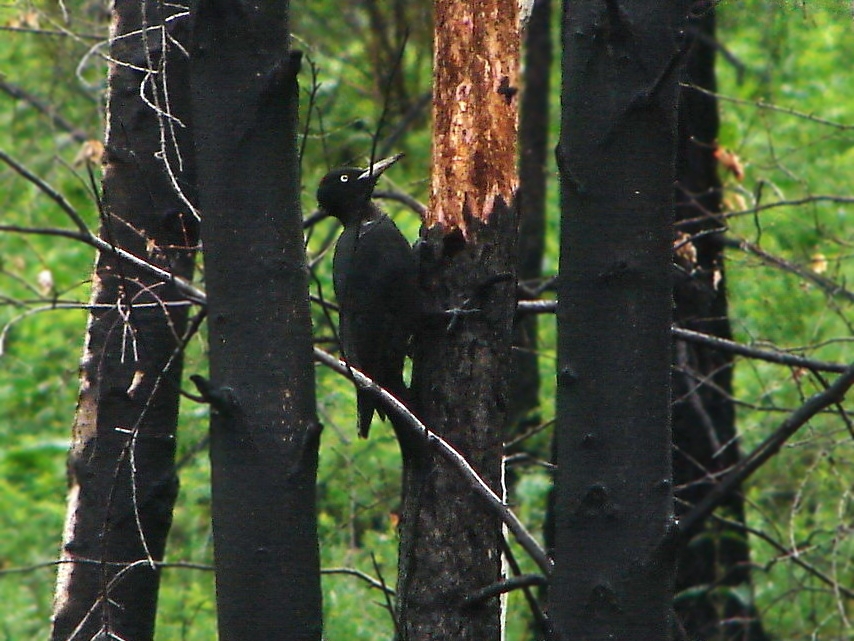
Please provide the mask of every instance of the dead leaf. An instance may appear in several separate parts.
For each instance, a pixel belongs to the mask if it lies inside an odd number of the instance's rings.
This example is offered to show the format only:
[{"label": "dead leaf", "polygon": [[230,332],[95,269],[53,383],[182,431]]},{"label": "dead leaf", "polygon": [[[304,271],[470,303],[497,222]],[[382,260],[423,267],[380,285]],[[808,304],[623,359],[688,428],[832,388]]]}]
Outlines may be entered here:
[{"label": "dead leaf", "polygon": [[812,271],[817,274],[822,274],[826,272],[828,268],[828,262],[825,256],[820,253],[816,253],[811,256],[809,266]]},{"label": "dead leaf", "polygon": [[97,140],[88,140],[82,144],[73,162],[74,167],[79,166],[85,163],[90,163],[99,166],[102,162],[104,151],[103,143]]},{"label": "dead leaf", "polygon": [[739,157],[733,152],[721,146],[717,146],[714,151],[714,156],[720,165],[732,174],[738,182],[743,181],[745,174],[743,165]]}]

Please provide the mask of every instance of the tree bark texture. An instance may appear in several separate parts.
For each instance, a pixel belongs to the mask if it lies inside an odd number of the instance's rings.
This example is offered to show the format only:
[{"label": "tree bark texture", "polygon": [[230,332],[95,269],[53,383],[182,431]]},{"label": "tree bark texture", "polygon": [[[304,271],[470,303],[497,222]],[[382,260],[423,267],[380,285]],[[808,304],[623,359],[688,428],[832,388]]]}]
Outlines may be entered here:
[{"label": "tree bark texture", "polygon": [[[716,98],[686,86],[680,98],[677,164],[676,217],[678,223],[676,240],[675,321],[681,327],[731,340],[732,336],[728,315],[722,236],[711,231],[725,232],[725,222],[720,219],[722,190],[714,154],[718,136],[719,122]],[[674,479],[677,492],[676,514],[685,513],[714,487],[713,477],[740,460],[732,396],[733,356],[706,346],[678,341],[674,347],[673,392]],[[679,555],[675,607],[682,628],[690,639],[757,641],[766,638],[752,602],[749,544],[743,530],[710,520],[682,533],[685,544]],[[691,42],[684,72],[684,82],[715,92],[715,11],[712,5],[690,20],[688,34]],[[739,491],[730,495],[720,510],[727,519],[745,523],[744,499]]]},{"label": "tree bark texture", "polygon": [[672,249],[678,83],[682,57],[681,46],[689,2],[566,0],[562,22],[563,47],[562,128],[557,152],[562,194],[561,264],[558,291],[558,386],[555,569],[550,595],[550,612],[561,639],[659,641],[672,636],[672,602],[675,559],[671,465],[670,390],[672,291]]},{"label": "tree bark texture", "polygon": [[506,203],[512,203],[518,182],[516,175],[516,151],[519,39],[518,8],[508,0],[485,0],[475,3],[458,0],[434,0],[434,136],[430,206],[424,221],[428,229],[438,225],[447,233],[459,229],[465,238],[470,236],[469,222],[472,218],[487,221],[499,197]]},{"label": "tree bark texture", "polygon": [[321,604],[315,490],[320,429],[315,412],[314,376],[306,267],[299,201],[299,172],[296,143],[299,56],[289,54],[288,3],[274,0],[251,3],[224,3],[217,0],[198,0],[193,6],[192,84],[209,322],[210,382],[202,386],[211,404],[212,511],[220,640],[266,639],[317,640],[321,637]]},{"label": "tree bark texture", "polygon": [[[70,492],[55,598],[52,635],[53,640],[104,638],[153,639],[160,575],[151,562],[162,560],[179,483],[174,468],[175,436],[182,365],[181,346],[189,309],[170,282],[163,282],[105,252],[99,253],[93,276],[92,304],[81,368],[80,390],[68,464]],[[193,200],[195,179],[189,112],[188,63],[177,43],[188,42],[188,18],[174,17],[182,7],[154,2],[115,2],[110,51],[108,125],[106,139],[100,238],[186,278],[191,277],[198,225],[174,187],[164,157],[186,199]],[[161,134],[165,129],[166,151],[161,156]]]},{"label": "tree bark texture", "polygon": [[[519,197],[521,216],[518,244],[518,277],[521,283],[537,284],[542,275],[542,268],[545,249],[548,137],[549,129],[550,78],[552,65],[551,0],[535,0],[526,29],[524,59],[524,77],[521,97],[519,138],[520,144],[519,173],[520,182]],[[510,393],[511,404],[510,429],[520,427],[519,422],[525,422],[527,414],[539,407],[540,378],[537,351],[538,317],[534,313],[517,318],[514,330],[513,372]]]},{"label": "tree bark texture", "polygon": [[[516,0],[486,0],[476,3],[442,0],[435,3],[435,18],[433,191],[420,248],[420,278],[427,312],[415,348],[411,404],[424,423],[458,449],[496,492],[502,494],[502,434],[507,412],[507,391],[515,297],[515,243],[518,221],[514,192],[517,184],[515,147],[517,115],[516,83],[519,47]],[[501,525],[456,471],[430,452],[403,442],[405,472],[398,593],[399,626],[401,639],[498,640],[501,633],[500,598],[465,606],[466,596],[501,579]]]}]

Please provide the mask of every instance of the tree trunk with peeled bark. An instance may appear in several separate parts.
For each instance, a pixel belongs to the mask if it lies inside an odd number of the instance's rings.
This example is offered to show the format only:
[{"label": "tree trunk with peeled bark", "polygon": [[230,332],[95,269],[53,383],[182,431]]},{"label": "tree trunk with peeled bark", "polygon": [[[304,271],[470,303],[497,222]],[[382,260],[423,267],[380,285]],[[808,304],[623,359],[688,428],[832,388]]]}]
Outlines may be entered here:
[{"label": "tree trunk with peeled bark", "polygon": [[[502,495],[502,434],[507,412],[507,391],[515,297],[515,248],[518,219],[515,202],[519,40],[516,0],[486,0],[476,3],[453,0],[438,0],[435,4],[434,131],[432,193],[420,250],[421,285],[425,299],[426,319],[416,340],[411,403],[423,422],[459,450],[497,494]],[[501,633],[501,606],[499,597],[471,604],[465,600],[476,591],[501,580],[501,522],[472,491],[460,475],[428,450],[404,441],[405,475],[398,591],[399,638],[409,641],[424,639],[499,640]]]},{"label": "tree trunk with peeled bark", "polygon": [[[184,341],[189,307],[174,286],[104,251],[99,254],[93,276],[92,304],[81,366],[80,390],[68,464],[70,492],[55,598],[52,637],[56,641],[73,638],[122,638],[140,641],[153,638],[160,573],[154,563],[162,560],[178,488],[174,459]],[[111,35],[108,106],[100,238],[188,279],[192,274],[198,226],[185,199],[195,200],[195,171],[192,149],[187,60],[177,43],[188,44],[188,19],[168,19],[186,8],[148,1],[115,3]],[[163,159],[168,162],[183,196],[176,191]],[[161,150],[161,127],[166,129],[167,150]],[[167,114],[181,121],[181,127],[170,122]],[[140,95],[142,85],[148,105]],[[161,108],[160,117],[151,104]]]}]

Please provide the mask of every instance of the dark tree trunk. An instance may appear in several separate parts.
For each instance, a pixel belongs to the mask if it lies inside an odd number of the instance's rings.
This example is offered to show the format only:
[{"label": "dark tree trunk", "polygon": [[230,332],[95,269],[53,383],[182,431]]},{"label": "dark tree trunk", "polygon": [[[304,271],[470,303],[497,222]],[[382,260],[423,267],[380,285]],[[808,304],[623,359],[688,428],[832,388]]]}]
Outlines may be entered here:
[{"label": "dark tree trunk", "polygon": [[[521,95],[519,138],[521,149],[519,167],[520,188],[519,197],[521,216],[518,243],[518,278],[521,283],[535,286],[541,278],[545,244],[547,165],[549,121],[550,79],[552,60],[551,16],[551,0],[536,0],[526,29],[524,63],[524,84]],[[525,426],[527,415],[539,406],[540,380],[537,353],[538,315],[531,314],[518,318],[514,328],[514,344],[510,393],[510,429]],[[538,418],[531,417],[535,423]]]},{"label": "dark tree trunk", "polygon": [[558,156],[562,195],[562,225],[558,320],[558,386],[555,563],[549,610],[563,639],[663,640],[671,637],[675,557],[671,469],[670,392],[672,285],[673,186],[675,178],[676,122],[681,36],[689,3],[631,0],[618,4],[579,0],[564,3],[562,125]]},{"label": "dark tree trunk", "polygon": [[[92,303],[97,306],[90,314],[81,369],[81,385],[69,459],[70,496],[56,592],[52,638],[58,641],[70,638],[122,638],[140,641],[153,638],[160,571],[150,563],[162,560],[179,483],[174,468],[175,436],[182,365],[181,345],[189,311],[172,285],[117,259],[111,252],[101,252],[93,276]],[[191,277],[197,225],[172,184],[161,157],[160,126],[176,133],[165,154],[187,199],[194,199],[194,168],[190,130],[187,60],[174,42],[187,42],[187,18],[169,21],[168,51],[163,51],[160,29],[181,6],[129,1],[115,2],[111,59],[129,64],[110,64],[108,120],[103,187],[103,214],[100,235],[104,240],[187,278]],[[145,97],[180,120],[185,127],[172,126],[141,99],[139,92],[145,77],[139,68],[153,69],[145,85]],[[168,103],[162,81],[168,77]],[[180,163],[174,149],[182,150]]]},{"label": "dark tree trunk", "polygon": [[[501,495],[503,428],[506,418],[512,323],[515,305],[515,244],[517,221],[515,206],[518,38],[516,0],[486,0],[476,3],[459,0],[437,0],[435,7],[434,136],[432,193],[421,251],[421,275],[427,318],[417,339],[413,376],[413,406],[426,425],[444,438],[463,454],[491,488]],[[500,599],[465,605],[466,596],[501,579],[501,524],[457,473],[435,455],[404,443],[405,477],[398,590],[399,629],[402,640],[447,639],[478,641],[499,640],[501,632]],[[442,311],[466,307],[468,312],[453,318]]]},{"label": "dark tree trunk", "polygon": [[[730,339],[722,237],[709,231],[724,230],[724,222],[717,217],[721,210],[721,187],[714,155],[719,123],[716,98],[690,88],[684,88],[680,99],[676,202],[676,220],[699,221],[678,225],[676,258],[675,317],[678,326]],[[677,490],[677,514],[685,513],[714,486],[713,476],[736,463],[740,456],[735,427],[735,414],[732,396],[732,356],[706,346],[678,341],[674,349],[673,392],[674,478]],[[683,534],[687,546],[680,552],[675,604],[682,628],[690,639],[756,641],[766,638],[749,597],[751,590],[748,541],[742,530],[708,519]],[[691,43],[684,75],[686,82],[715,92],[714,7],[691,20],[688,33]],[[721,509],[721,514],[731,520],[744,523],[744,500],[740,492],[732,493]]]},{"label": "dark tree trunk", "polygon": [[212,510],[220,640],[319,640],[322,634],[315,491],[320,426],[316,418],[308,289],[299,204],[299,171],[296,147],[299,57],[289,54],[288,3],[268,0],[253,4],[199,0],[193,7],[192,83],[209,323],[211,383],[200,385],[211,401]]}]

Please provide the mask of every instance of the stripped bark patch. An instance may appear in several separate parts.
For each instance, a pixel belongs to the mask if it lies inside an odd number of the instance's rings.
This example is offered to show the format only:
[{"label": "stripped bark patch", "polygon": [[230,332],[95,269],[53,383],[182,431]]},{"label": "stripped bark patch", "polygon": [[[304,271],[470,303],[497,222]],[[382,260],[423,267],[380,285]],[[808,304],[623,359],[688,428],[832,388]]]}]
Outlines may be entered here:
[{"label": "stripped bark patch", "polygon": [[432,158],[433,175],[430,208],[425,217],[427,227],[440,226],[445,234],[459,229],[468,241],[471,232],[468,220],[476,218],[486,222],[498,197],[510,203],[518,183],[516,171],[516,155],[519,36],[517,0],[484,0],[475,4],[436,0],[436,16],[434,74],[434,144]]}]

